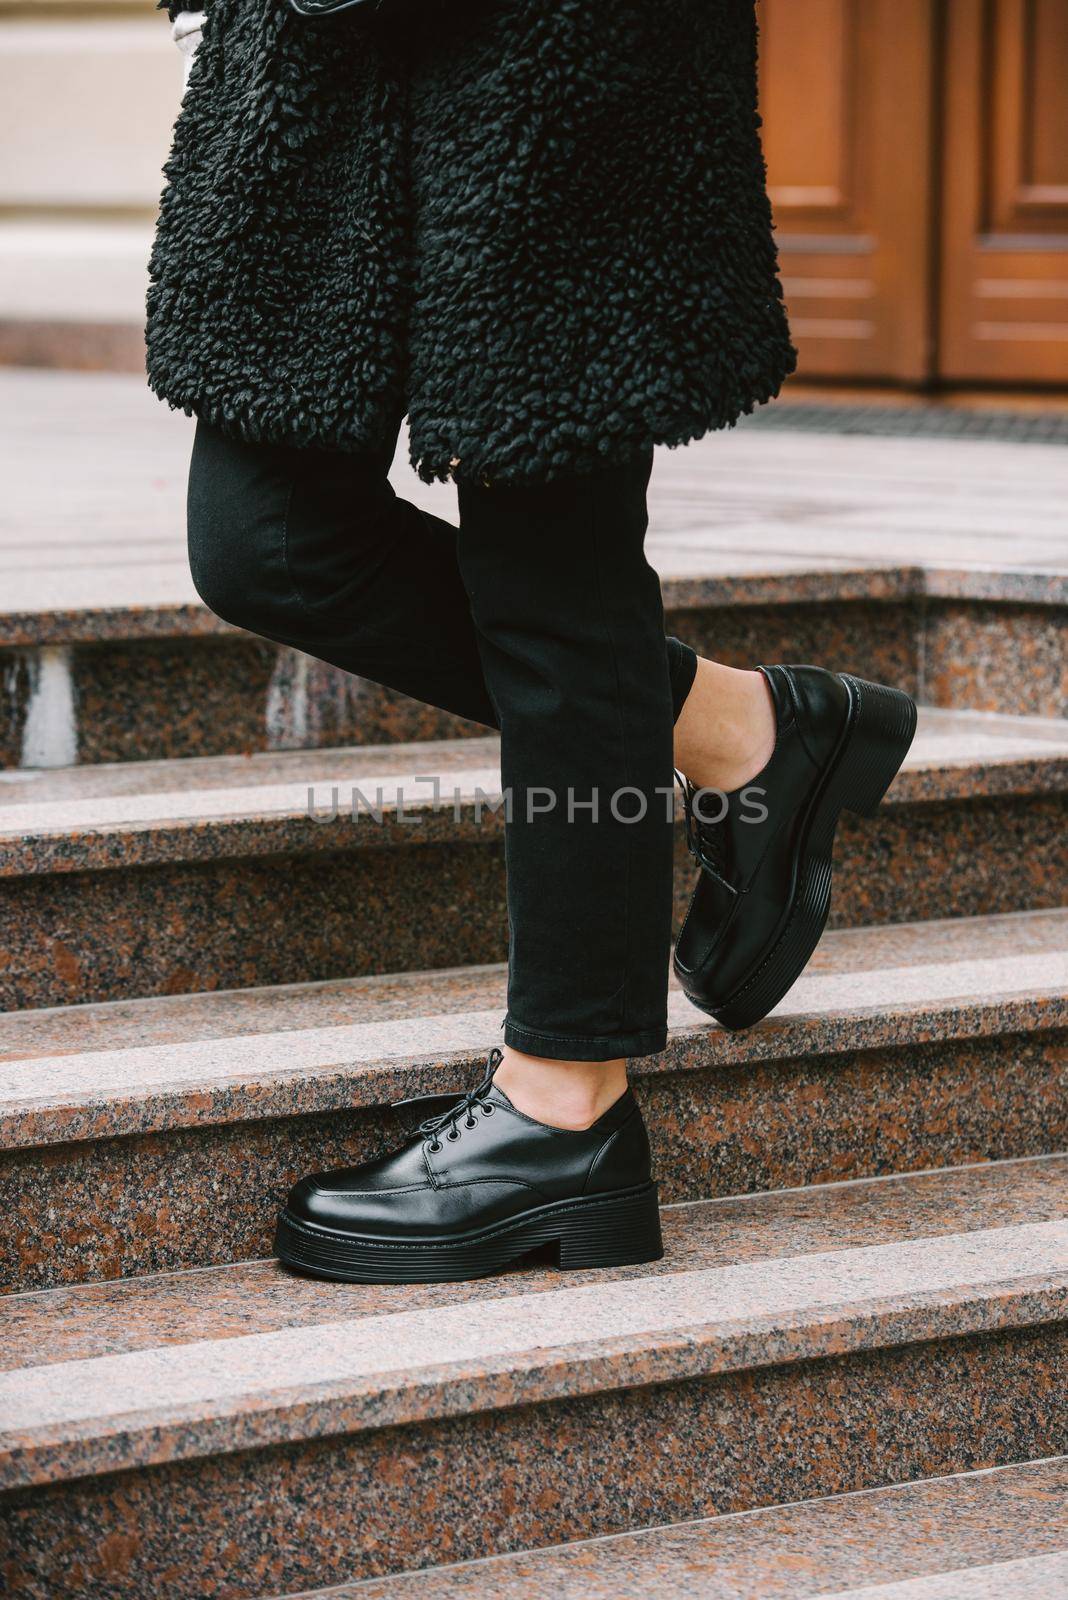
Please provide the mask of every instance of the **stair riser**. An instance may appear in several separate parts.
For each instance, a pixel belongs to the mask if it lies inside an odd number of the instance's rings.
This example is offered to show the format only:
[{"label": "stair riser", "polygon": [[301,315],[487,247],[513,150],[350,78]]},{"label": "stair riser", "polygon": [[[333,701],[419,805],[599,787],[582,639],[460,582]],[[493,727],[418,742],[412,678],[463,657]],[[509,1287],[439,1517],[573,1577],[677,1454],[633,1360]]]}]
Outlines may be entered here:
[{"label": "stair riser", "polygon": [[[204,860],[220,848],[214,840],[183,832],[179,842],[190,863],[0,879],[1,1009],[17,1009],[498,961],[507,956],[503,853],[499,823],[487,813],[484,827],[463,825],[472,843],[450,843],[448,827],[429,826],[411,845],[351,849],[348,853],[283,854],[289,833],[272,834],[267,846],[257,823],[225,845],[228,856],[241,848],[279,851],[249,859]],[[885,806],[872,822],[844,816],[838,839],[831,927],[1051,908],[1060,904],[1068,871],[1068,835],[1061,796]],[[676,918],[683,916],[694,878],[679,829],[676,874]],[[321,824],[307,824],[301,838],[332,843]],[[136,835],[131,845],[116,842],[127,856],[140,848]]]},{"label": "stair riser", "polygon": [[279,983],[308,979],[492,962],[506,954],[503,848],[498,834],[484,844],[372,850],[298,858],[274,857],[197,865],[58,875],[0,882],[0,948],[10,951],[9,968],[0,974],[0,1008],[10,1009]]},{"label": "stair riser", "polygon": [[[208,634],[201,637],[103,642],[0,651],[0,767],[92,763],[459,737],[474,726],[248,634]],[[802,605],[718,606],[668,610],[667,627],[702,652],[735,666],[750,667],[759,661],[810,660],[899,686],[935,705],[1051,716],[1068,716],[1068,608],[911,600],[880,602],[839,601]]]},{"label": "stair riser", "polygon": [[245,634],[225,636],[48,647],[0,653],[0,768],[41,767],[451,738],[486,730],[299,654]]},{"label": "stair riser", "polygon": [[10,1593],[24,1597],[154,1600],[162,1589],[174,1600],[212,1594],[235,1600],[591,1536],[1057,1454],[1068,1446],[1068,1421],[1059,1402],[1058,1367],[1068,1355],[1068,1336],[1062,1326],[972,1335],[726,1375],[526,1406],[93,1478],[11,1496],[4,1509],[3,1560]]},{"label": "stair riser", "polygon": [[746,669],[760,662],[809,661],[904,689],[925,704],[939,707],[1054,717],[1068,717],[1068,607],[929,598],[873,603],[835,601],[806,605],[731,606],[668,610],[667,629],[691,643],[701,654]]},{"label": "stair riser", "polygon": [[1068,717],[1068,608],[1018,606],[976,602],[928,601],[925,610],[921,699],[930,705],[1062,718]]},{"label": "stair riser", "polygon": [[[1068,1146],[1068,1047],[1064,1033],[1035,1032],[659,1074],[637,1080],[654,1146],[654,1165],[665,1203],[1039,1154]],[[8,1152],[0,1159],[0,1212],[7,1220],[0,1246],[0,1287],[25,1290],[270,1256],[277,1206],[293,1182],[307,1172],[367,1159],[400,1141],[407,1129],[386,1106],[299,1115],[292,1115]],[[470,1080],[475,1063],[444,1075],[456,1087]],[[682,1041],[672,1049],[692,1063],[701,1045]]]}]

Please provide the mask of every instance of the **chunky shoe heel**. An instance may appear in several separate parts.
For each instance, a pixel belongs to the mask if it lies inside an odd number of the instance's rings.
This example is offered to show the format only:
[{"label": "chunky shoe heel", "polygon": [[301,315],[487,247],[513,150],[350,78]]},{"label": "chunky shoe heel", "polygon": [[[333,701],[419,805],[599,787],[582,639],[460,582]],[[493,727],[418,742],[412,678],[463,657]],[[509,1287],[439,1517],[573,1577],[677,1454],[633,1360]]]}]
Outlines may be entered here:
[{"label": "chunky shoe heel", "polygon": [[591,1198],[574,1207],[559,1231],[559,1266],[565,1270],[622,1266],[659,1260],[664,1255],[656,1183],[651,1183],[638,1190],[601,1199]]},{"label": "chunky shoe heel", "polygon": [[914,738],[917,722],[916,706],[910,697],[901,691],[844,675],[841,679],[848,687],[853,704],[853,725],[834,781],[841,807],[864,817],[873,817],[906,756]]}]

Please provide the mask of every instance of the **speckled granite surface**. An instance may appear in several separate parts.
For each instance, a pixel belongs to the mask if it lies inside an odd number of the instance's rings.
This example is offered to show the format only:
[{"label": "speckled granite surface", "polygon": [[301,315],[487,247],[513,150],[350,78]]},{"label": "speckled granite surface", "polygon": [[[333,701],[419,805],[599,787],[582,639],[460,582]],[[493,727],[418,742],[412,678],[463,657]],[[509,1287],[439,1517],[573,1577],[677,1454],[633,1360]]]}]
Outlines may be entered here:
[{"label": "speckled granite surface", "polygon": [[1065,1035],[1048,1037],[1020,1035],[977,1041],[948,1050],[937,1044],[811,1058],[806,1062],[774,1063],[638,1081],[659,1171],[663,1172],[665,1199],[687,1199],[913,1170],[934,1166],[1028,1155],[1066,1147]]},{"label": "speckled granite surface", "polygon": [[[1068,1145],[1064,1034],[1050,1038],[1022,1036],[874,1052],[681,1074],[640,1082],[664,1199],[672,1201],[1040,1153]],[[379,1110],[356,1110],[213,1126],[5,1153],[0,1159],[0,1200],[9,1222],[2,1235],[4,1284],[26,1288],[252,1258],[270,1251],[276,1207],[294,1181],[307,1172],[368,1159],[400,1141],[401,1128]]]},{"label": "speckled granite surface", "polygon": [[[165,999],[0,1018],[0,1200],[9,1222],[0,1242],[0,1282],[21,1288],[253,1257],[269,1249],[275,1204],[303,1171],[365,1158],[402,1137],[402,1127],[384,1106],[405,1095],[460,1087],[476,1076],[502,1016],[502,971],[491,968],[268,991]],[[1066,913],[827,934],[810,971],[775,1015],[743,1036],[731,1036],[695,1014],[677,992],[672,997],[673,1031],[664,1056],[641,1063],[636,1085],[645,1106],[664,1198],[675,1200],[1041,1152],[1068,1144],[1068,1059],[1064,1039]]]},{"label": "speckled granite surface", "polygon": [[156,1600],[162,1590],[172,1600],[238,1600],[692,1518],[1064,1453],[1068,1429],[1060,1402],[1068,1344],[1062,1327],[1039,1327],[789,1363],[703,1379],[621,1390],[220,1456],[15,1492],[4,1505],[5,1574],[11,1593],[36,1600]]},{"label": "speckled granite surface", "polygon": [[503,843],[483,837],[474,843],[245,860],[111,872],[59,874],[31,879],[0,880],[0,1007],[25,1007],[333,978],[343,976],[500,961],[507,954]]},{"label": "speckled granite surface", "polygon": [[[227,859],[203,860],[197,836],[182,826],[168,842],[191,854],[188,862],[126,870],[131,841],[119,840],[120,871],[64,872],[0,880],[0,1005],[12,1009],[305,981],[501,960],[507,954],[503,857],[499,829],[482,827],[469,842],[457,842],[451,821],[430,845],[431,826],[421,830],[426,846],[330,852],[324,831],[311,837],[325,848],[291,856],[276,835],[269,856],[231,858],[229,852],[245,843],[264,844],[258,824],[228,830]],[[1046,908],[1062,904],[1068,839],[1062,799],[1052,796],[955,804],[887,807],[869,824],[845,818],[838,835],[832,927]],[[693,869],[680,838],[676,869],[676,901],[680,918],[692,887]],[[365,838],[383,831],[365,823]],[[94,851],[105,852],[107,839],[93,843]]]},{"label": "speckled granite surface", "polygon": [[925,611],[922,698],[929,704],[1063,718],[1068,716],[1068,610],[974,603],[969,605],[931,600]]},{"label": "speckled granite surface", "polygon": [[775,661],[812,661],[834,670],[855,671],[870,680],[898,685],[916,697],[920,689],[921,658],[919,644],[924,603],[908,593],[910,585],[902,583],[895,599],[895,574],[886,572],[884,598],[864,599],[860,585],[854,598],[844,598],[849,583],[846,574],[833,575],[840,594],[832,595],[826,575],[795,573],[785,575],[777,584],[759,574],[734,581],[722,578],[709,583],[698,576],[666,578],[661,582],[666,604],[666,631],[688,642],[698,653],[744,670]]},{"label": "speckled granite surface", "polygon": [[[83,389],[40,381],[21,392],[49,400],[47,434],[20,408],[24,443],[7,499],[24,542],[0,601],[0,765],[294,749],[307,754],[17,775],[0,788],[0,989],[18,1006],[157,993],[159,1000],[0,1017],[0,1268],[13,1283],[44,1283],[204,1263],[202,1270],[6,1298],[0,1320],[0,1572],[13,1594],[114,1600],[271,1595],[448,1561],[1067,1450],[1068,1159],[1035,1159],[847,1185],[827,1180],[1040,1152],[1068,1143],[1063,918],[1037,915],[928,928],[877,927],[891,919],[1049,907],[1064,897],[1068,739],[1062,726],[936,714],[876,823],[844,826],[834,920],[877,925],[831,937],[781,1014],[739,1041],[718,1033],[673,996],[671,1048],[639,1075],[667,1200],[816,1184],[669,1210],[665,1261],[612,1273],[563,1275],[543,1259],[484,1283],[391,1290],[295,1281],[267,1260],[208,1267],[267,1250],[274,1202],[300,1171],[370,1155],[398,1133],[383,1099],[465,1078],[494,1034],[502,1003],[500,970],[459,968],[504,954],[499,833],[465,812],[406,828],[396,816],[360,850],[304,816],[307,784],[446,770],[470,789],[495,784],[493,742],[402,743],[476,732],[225,628],[195,604],[173,542],[182,465],[175,454],[146,496],[129,430],[92,415],[124,453],[85,446]],[[1064,452],[1039,451],[1025,475],[1011,447],[917,449],[905,441],[757,440],[742,433],[675,456],[654,478],[652,547],[676,630],[725,660],[814,658],[897,683],[944,705],[1064,715],[1067,581]],[[883,1557],[904,1519],[865,1534],[847,1512],[817,1535],[774,1522],[743,1569],[753,1600],[801,1573],[813,1594],[904,1600],[1047,1596],[1064,1588],[1046,1482],[1016,1496],[1033,1542],[1023,1551],[991,1543],[1008,1521],[1007,1480],[947,1513],[914,1504],[908,1570],[831,1572],[813,1553]],[[618,1596],[710,1593],[696,1533],[666,1567],[643,1538],[601,1575],[581,1553],[563,1552],[539,1592]],[[26,542],[19,493],[66,421],[71,437]],[[317,985],[265,993],[183,993],[307,978]],[[484,1577],[437,1573],[423,1583],[486,1592]],[[358,740],[392,747],[341,753],[320,747]],[[726,1545],[711,1560],[719,1580],[731,1575]],[[103,386],[120,409],[134,391]]]},{"label": "speckled granite surface", "polygon": [[[557,1273],[530,1292],[519,1272],[453,1293],[373,1288],[318,1294],[319,1317],[236,1333],[240,1302],[225,1293],[228,1283],[256,1294],[254,1275],[216,1274],[214,1306],[224,1314],[221,1339],[203,1324],[155,1342],[135,1335],[137,1306],[151,1307],[161,1285],[164,1305],[181,1280],[159,1280],[136,1291],[107,1291],[93,1321],[93,1289],[12,1302],[17,1334],[63,1326],[68,1304],[98,1350],[105,1325],[113,1329],[102,1353],[80,1354],[78,1334],[58,1350],[38,1338],[29,1364],[0,1372],[0,1485],[50,1481],[101,1471],[529,1403],[637,1384],[661,1383],[844,1352],[1055,1321],[1068,1296],[1068,1159],[1015,1169],[1011,1176],[1030,1192],[1030,1221],[1010,1221],[1001,1203],[1007,1171],[862,1186],[855,1213],[841,1191],[798,1217],[797,1196],[767,1197],[748,1217],[761,1245],[738,1250],[737,1233],[744,1202],[709,1204],[679,1214],[680,1253],[657,1268],[575,1276]],[[314,1300],[300,1283],[290,1291],[298,1308]],[[953,1219],[930,1216],[942,1196]],[[289,1293],[277,1284],[276,1316]]]},{"label": "speckled granite surface", "polygon": [[[113,640],[50,649],[67,687],[73,723],[67,738],[79,763],[102,763],[478,736],[484,730],[361,679],[221,625],[219,631],[177,638]],[[849,599],[848,575],[799,574],[703,584],[692,579],[668,579],[664,591],[681,602],[667,614],[667,629],[711,657],[745,669],[759,661],[808,660],[898,686],[933,705],[1045,716],[1068,715],[1067,606],[909,598]],[[43,662],[39,650],[0,651],[0,767],[32,767],[41,757],[38,740],[26,726],[41,694]],[[859,593],[873,592],[872,573],[865,573]]]},{"label": "speckled granite surface", "polygon": [[[9,876],[266,854],[349,849],[362,824],[362,848],[461,836],[472,827],[493,827],[501,820],[488,807],[501,796],[496,739],[485,739],[200,759],[186,762],[152,762],[0,775],[0,873]],[[1062,793],[1068,785],[1068,724],[1047,719],[925,709],[910,755],[886,799],[889,809],[924,802]],[[435,794],[429,775],[440,776],[441,794]],[[384,823],[369,814],[372,806],[386,818]]]},{"label": "speckled granite surface", "polygon": [[[492,740],[450,743],[124,766],[0,777],[0,924],[5,952],[0,994],[10,1008],[334,977],[501,958],[505,946],[499,814],[478,805],[478,790],[495,791]],[[833,921],[840,925],[1058,905],[1068,873],[1062,785],[1068,742],[1062,726],[1029,719],[989,718],[934,712],[880,815],[872,823],[846,817],[840,830]],[[307,811],[309,786],[322,807],[356,781],[375,804],[381,789],[384,821],[312,820]],[[423,810],[436,771],[448,796],[456,785],[467,802]],[[677,894],[681,913],[692,879],[680,832]],[[404,818],[388,804],[402,789],[407,797]],[[102,948],[100,927],[114,934]]]},{"label": "speckled granite surface", "polygon": [[[364,979],[169,996],[0,1014],[0,1061],[67,1053],[172,1044],[240,1035],[399,1020],[486,1007],[489,991],[497,995],[503,967],[403,973]],[[1001,961],[1032,955],[1042,960],[1068,947],[1068,910],[1049,911],[840,929],[826,933],[814,953],[804,979],[898,970],[903,981],[909,968],[917,974],[912,982],[937,982],[921,969],[953,963]],[[753,1048],[761,1049],[768,1031],[799,1017],[804,1008],[797,1002],[809,990],[796,987],[770,1020],[733,1042],[747,1060]],[[731,1037],[706,1019],[717,1051],[732,1049]],[[849,1006],[856,1024],[858,1012],[853,995]]]},{"label": "speckled granite surface", "polygon": [[[94,643],[0,651],[0,767],[31,768],[42,759],[38,741],[26,730],[32,709],[41,705],[42,668],[58,669],[71,722],[66,739],[79,763],[147,760],[479,735],[485,730],[301,655],[219,625],[219,630],[173,638],[106,638]],[[668,612],[667,628],[729,664],[750,667],[759,660],[814,660],[918,692],[919,601],[869,601],[848,598],[849,582],[832,585],[803,574],[780,580],[758,579],[770,603],[752,606],[743,600],[754,580],[716,584],[717,602],[703,609]],[[1006,700],[986,709],[1048,711],[1041,703],[1024,707]],[[699,597],[701,586],[683,580],[666,588]],[[802,603],[777,603],[778,592]],[[858,592],[873,588],[866,573]],[[742,590],[742,602],[731,604],[735,588]]]},{"label": "speckled granite surface", "polygon": [[[167,1000],[0,1018],[0,1148],[154,1131],[181,1126],[387,1103],[416,1093],[449,1091],[475,1070],[498,1032],[506,1004],[504,967],[496,966],[191,998],[182,1010]],[[838,931],[826,934],[819,958],[768,1020],[742,1037],[722,1030],[673,988],[669,1014],[672,1036],[667,1057],[638,1062],[637,1071],[648,1074],[893,1045],[1056,1028],[1068,1022],[1068,915],[1068,911],[918,925],[900,940],[908,959],[892,963],[893,930]],[[111,1009],[135,1028],[137,1039],[172,1024],[172,1037],[141,1045],[92,1039],[93,1027],[108,1029]],[[50,1020],[57,1035],[47,1053]],[[16,1054],[20,1036],[30,1053]]]},{"label": "speckled granite surface", "polygon": [[455,738],[486,730],[267,641],[236,634],[220,638],[88,645],[73,648],[67,656],[77,723],[77,756],[79,763],[105,763],[284,749]]},{"label": "speckled granite surface", "polygon": [[[918,597],[889,573],[883,575],[886,598],[856,598],[879,592],[869,571],[855,584],[847,573],[787,573],[779,581],[766,574],[707,582],[691,578],[665,579],[668,630],[714,658],[744,669],[759,661],[808,660],[896,685],[935,706],[1056,717],[1068,715],[1068,670],[1065,666],[1068,605]],[[67,738],[79,763],[101,763],[477,736],[484,730],[326,665],[220,625],[180,638],[114,640],[52,648],[48,660],[64,679],[73,721]],[[32,767],[41,756],[27,724],[40,696],[45,657],[35,649],[0,651],[0,767]]]},{"label": "speckled granite surface", "polygon": [[1008,1593],[1016,1600],[1061,1600],[1068,1582],[1068,1550],[1049,1555],[1023,1558],[980,1568],[976,1567],[868,1587],[863,1590],[851,1589],[841,1591],[833,1600],[1000,1600]]},{"label": "speckled granite surface", "polygon": [[[328,1600],[478,1600],[487,1595],[503,1600],[692,1600],[846,1600],[861,1594],[873,1600],[1047,1600],[1061,1600],[1068,1571],[1068,1460],[1060,1458],[727,1516],[379,1580],[331,1589]],[[300,1600],[327,1600],[321,1590]]]},{"label": "speckled granite surface", "polygon": [[[759,579],[780,584],[798,574],[833,584],[837,572],[863,593],[933,581],[994,591],[1003,583],[1021,597],[1044,599],[1062,592],[1066,564],[1063,507],[1068,470],[1065,451],[999,441],[934,438],[860,438],[744,427],[712,436],[683,451],[660,451],[652,484],[650,549],[665,576],[754,585],[731,596],[760,595]],[[8,499],[11,580],[4,593],[2,641],[126,638],[159,629],[161,616],[174,632],[197,623],[194,593],[184,558],[184,486],[193,425],[159,410],[136,377],[8,371],[0,382],[12,449]],[[404,461],[404,441],[392,474],[400,491],[441,516],[455,517],[455,494],[448,486],[419,484]]]},{"label": "speckled granite surface", "polygon": [[[652,484],[650,552],[662,578],[672,627],[731,664],[810,658],[890,681],[937,701],[1003,710],[1064,714],[1063,632],[1068,596],[1068,547],[1063,524],[1067,452],[984,440],[853,438],[784,431],[763,438],[742,428],[659,457]],[[7,520],[0,536],[5,581],[0,598],[0,765],[31,766],[40,760],[41,707],[53,708],[46,732],[61,734],[82,762],[310,746],[333,742],[440,736],[449,726],[433,714],[236,632],[207,613],[192,588],[184,550],[184,488],[192,428],[183,420],[156,413],[142,386],[113,376],[7,373],[0,379],[18,437],[9,453]],[[393,473],[399,491],[450,520],[456,517],[453,491],[415,481],[401,451]],[[89,413],[101,431],[86,432]]]},{"label": "speckled granite surface", "polygon": [[345,1285],[292,1276],[267,1260],[0,1297],[0,1372],[127,1352],[411,1310],[468,1304],[475,1316],[480,1301],[616,1281],[659,1279],[683,1272],[765,1261],[779,1254],[829,1252],[966,1233],[995,1219],[1003,1226],[1055,1221],[1068,1214],[1068,1156],[1050,1156],[667,1206],[662,1212],[667,1253],[659,1263],[561,1274],[554,1266],[531,1262],[491,1279],[457,1284],[406,1285]]},{"label": "speckled granite surface", "polygon": [[935,1339],[1063,1323],[1068,1277],[1068,1221],[1058,1221],[715,1269],[482,1300],[475,1317],[466,1303],[234,1337],[217,1344],[168,1346],[0,1375],[0,1484],[6,1488],[314,1438],[515,1407],[621,1388],[660,1384]]}]

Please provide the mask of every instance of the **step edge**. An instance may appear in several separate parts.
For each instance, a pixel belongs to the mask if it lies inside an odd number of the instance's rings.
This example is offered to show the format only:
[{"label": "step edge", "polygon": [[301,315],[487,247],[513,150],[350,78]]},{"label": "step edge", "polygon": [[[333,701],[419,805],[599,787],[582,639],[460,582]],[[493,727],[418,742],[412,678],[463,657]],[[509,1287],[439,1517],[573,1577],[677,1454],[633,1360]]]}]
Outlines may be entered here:
[{"label": "step edge", "polygon": [[246,1395],[209,1415],[199,1406],[160,1422],[156,1413],[130,1413],[92,1425],[49,1425],[10,1444],[0,1433],[0,1492],[149,1467],[386,1428],[433,1423],[454,1416],[536,1406],[600,1393],[717,1378],[730,1374],[988,1334],[1004,1334],[1064,1322],[1068,1314],[1068,1269],[993,1281],[978,1287],[961,1285],[958,1297],[945,1288],[820,1307],[793,1314],[751,1318],[744,1327],[694,1326],[565,1347],[544,1347],[483,1360],[474,1378],[468,1363],[421,1368],[419,1373],[324,1383],[315,1394],[287,1402],[274,1396],[251,1406]]},{"label": "step edge", "polygon": [[[384,761],[390,763],[379,771],[351,772],[347,775],[368,782],[410,777],[443,751],[467,759],[453,764],[460,775],[476,767],[499,766],[500,735],[488,727],[478,735],[363,743],[343,743],[305,748],[263,750],[77,764],[68,770],[82,781],[92,773],[129,772],[143,775],[154,770],[160,780],[151,788],[115,795],[85,795],[88,802],[173,794],[184,797],[198,788],[195,784],[167,785],[168,773],[196,774],[199,770],[226,767],[234,768],[234,782],[207,784],[206,794],[226,789],[251,794],[282,784],[296,789],[307,781],[299,771],[292,777],[275,777],[270,780],[249,777],[265,767],[288,761],[293,765],[311,759],[318,763],[333,761],[354,768]],[[984,729],[1045,739],[1062,757],[1068,750],[1068,718],[1053,715],[945,706],[917,700],[921,732],[939,729],[947,723],[963,724],[981,733]],[[14,791],[36,776],[55,777],[51,769],[5,769],[4,785]],[[924,770],[938,761],[921,763],[914,748],[906,758],[905,770]],[[59,806],[78,801],[77,795],[40,803]],[[959,758],[971,764],[973,756]],[[486,759],[475,762],[476,753]],[[165,813],[155,820],[168,820]]]},{"label": "step edge", "polygon": [[[906,602],[927,599],[1055,610],[1068,606],[1068,578],[1055,568],[1025,563],[992,570],[922,563],[854,565],[843,558],[843,567],[753,574],[660,573],[665,609],[675,611],[823,605]],[[198,641],[207,638],[239,638],[246,631],[227,623],[193,600],[109,606],[103,605],[27,608],[0,611],[0,650],[33,649],[40,647]]]},{"label": "step edge", "polygon": [[[78,824],[27,831],[4,831],[0,805],[0,880],[117,871],[156,866],[200,866],[215,862],[283,856],[306,857],[413,846],[499,845],[504,831],[499,774],[491,785],[486,782],[488,767],[451,772],[459,799],[437,808],[432,803],[384,802],[373,829],[364,829],[358,841],[336,837],[341,817],[318,821],[303,808],[250,809],[207,819],[195,816]],[[1055,751],[1005,759],[983,757],[899,773],[883,802],[891,810],[1012,800],[1036,800],[1068,792],[1068,753]]]},{"label": "step edge", "polygon": [[[221,1075],[174,1084],[146,1083],[127,1094],[27,1097],[0,1102],[0,1151],[43,1149],[192,1128],[206,1128],[335,1112],[349,1109],[382,1110],[415,1093],[462,1093],[472,1075],[480,1073],[497,1028],[494,1020],[482,1044],[438,1048],[427,1054],[373,1055],[358,1064],[329,1060],[255,1078]],[[658,1057],[634,1063],[638,1081],[684,1073],[797,1061],[878,1049],[913,1049],[920,1045],[1057,1032],[1068,1023],[1068,985],[881,1006],[863,1006],[829,1013],[813,1011],[767,1021],[741,1037],[696,1020],[670,1027],[667,1047]],[[30,1068],[42,1057],[6,1058],[0,1068]],[[903,1018],[913,1024],[906,1039],[900,1036]],[[456,1012],[457,1023],[471,1022],[470,1012]]]},{"label": "step edge", "polygon": [[121,606],[98,606],[0,610],[0,650],[34,650],[40,648],[180,642],[196,643],[208,639],[255,637],[223,620],[197,601],[158,603],[151,602]]},{"label": "step edge", "polygon": [[[325,978],[249,987],[239,986],[188,993],[164,994],[99,1001],[81,1001],[7,1012],[0,1022],[21,1017],[41,1022],[51,1018],[141,1009],[162,1010],[184,1006],[199,998],[218,1000],[252,994],[275,995],[300,995],[342,984],[374,986],[431,981],[436,983],[459,977],[504,975],[508,964],[498,961],[438,968],[417,969],[347,978]],[[909,920],[893,923],[877,923],[827,930],[820,944],[846,939],[852,944],[898,933],[922,933],[926,936],[956,934],[963,928],[1012,928],[1029,923],[1051,924],[1064,931],[1058,944],[1050,947],[1068,952],[1068,905],[1062,906]],[[856,968],[866,972],[887,964],[876,962],[874,968]],[[17,1059],[10,1051],[5,1059]],[[33,1055],[49,1053],[34,1050]]]}]

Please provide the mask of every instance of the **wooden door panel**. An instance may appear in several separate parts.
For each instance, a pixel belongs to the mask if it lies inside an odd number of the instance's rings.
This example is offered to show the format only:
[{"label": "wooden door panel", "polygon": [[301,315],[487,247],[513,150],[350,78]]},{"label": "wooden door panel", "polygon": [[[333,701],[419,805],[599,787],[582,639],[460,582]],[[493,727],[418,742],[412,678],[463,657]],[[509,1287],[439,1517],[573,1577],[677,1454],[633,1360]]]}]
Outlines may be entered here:
[{"label": "wooden door panel", "polygon": [[948,0],[942,229],[941,372],[950,380],[1068,381],[1068,0]]},{"label": "wooden door panel", "polygon": [[[853,118],[854,81],[852,71],[854,35],[848,0],[762,0],[762,97],[765,115],[764,148],[775,190],[775,202],[782,214],[804,212],[848,221],[850,202],[850,129]],[[768,100],[773,99],[772,114],[768,115]]]},{"label": "wooden door panel", "polygon": [[1063,232],[1068,222],[1068,4],[1063,0],[1015,0],[988,9],[985,17],[986,57],[982,65],[991,84],[986,110],[991,119],[991,185],[990,224],[995,231],[1024,230]]},{"label": "wooden door panel", "polygon": [[919,379],[928,375],[931,358],[930,278],[930,160],[934,0],[758,0],[761,35],[761,101],[771,197],[775,213],[786,295],[803,375]]}]

